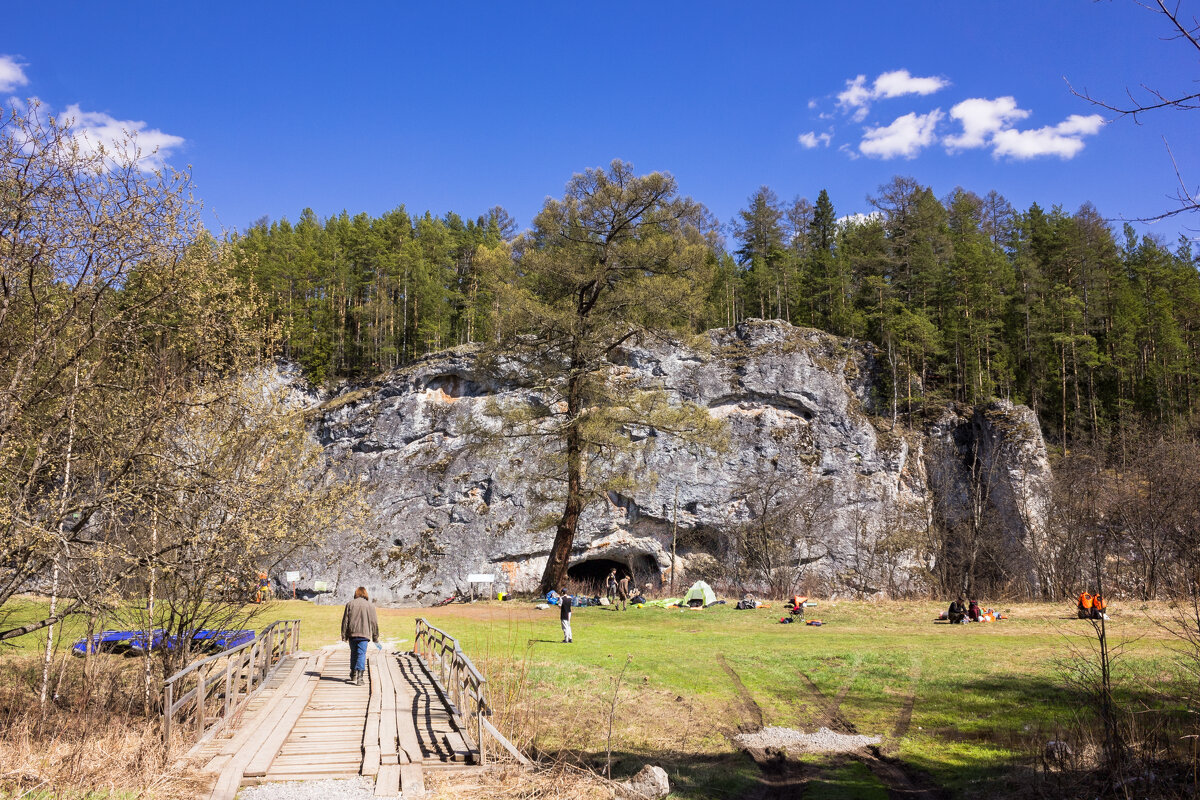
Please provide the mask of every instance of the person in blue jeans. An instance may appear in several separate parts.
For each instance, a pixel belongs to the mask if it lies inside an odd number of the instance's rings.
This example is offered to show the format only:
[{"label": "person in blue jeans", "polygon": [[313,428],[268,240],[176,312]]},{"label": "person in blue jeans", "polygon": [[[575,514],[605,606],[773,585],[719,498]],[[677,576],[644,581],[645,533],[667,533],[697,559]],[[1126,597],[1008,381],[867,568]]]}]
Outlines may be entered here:
[{"label": "person in blue jeans", "polygon": [[375,608],[369,600],[366,588],[360,586],[355,590],[354,597],[345,607],[342,621],[341,632],[342,639],[349,643],[351,654],[351,674],[348,682],[363,686],[366,666],[366,654],[369,641],[378,643],[378,626]]}]

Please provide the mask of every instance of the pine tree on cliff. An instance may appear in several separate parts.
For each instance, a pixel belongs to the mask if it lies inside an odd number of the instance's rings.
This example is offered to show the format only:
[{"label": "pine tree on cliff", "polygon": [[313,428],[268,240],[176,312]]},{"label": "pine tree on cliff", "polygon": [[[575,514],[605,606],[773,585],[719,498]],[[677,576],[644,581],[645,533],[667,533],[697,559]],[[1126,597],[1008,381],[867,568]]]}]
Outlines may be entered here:
[{"label": "pine tree on cliff", "polygon": [[571,178],[562,200],[548,199],[528,233],[514,243],[513,274],[498,281],[493,344],[481,355],[480,364],[496,376],[526,385],[530,401],[521,407],[490,408],[513,452],[519,450],[527,472],[558,487],[549,494],[563,505],[541,584],[542,592],[562,586],[581,515],[589,501],[610,493],[628,493],[652,476],[636,473],[630,459],[639,444],[661,433],[712,442],[720,429],[703,408],[668,404],[665,390],[638,384],[618,367],[622,349],[649,336],[688,328],[703,309],[702,292],[715,261],[705,230],[711,226],[702,205],[678,195],[675,179],[665,173],[635,176],[631,165],[617,160],[606,169],[592,168]]}]

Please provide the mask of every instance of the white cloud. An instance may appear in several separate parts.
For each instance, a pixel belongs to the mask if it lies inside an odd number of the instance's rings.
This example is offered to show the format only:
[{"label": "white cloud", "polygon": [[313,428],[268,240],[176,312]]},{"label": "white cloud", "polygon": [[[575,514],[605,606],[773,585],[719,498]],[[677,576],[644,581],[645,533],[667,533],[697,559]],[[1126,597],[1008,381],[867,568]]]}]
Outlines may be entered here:
[{"label": "white cloud", "polygon": [[27,85],[29,82],[22,68],[24,65],[17,62],[13,56],[5,55],[0,55],[0,93],[5,93],[13,91],[18,87]]},{"label": "white cloud", "polygon": [[873,98],[872,91],[865,87],[866,75],[859,74],[855,79],[846,81],[846,89],[837,95],[838,105],[847,110],[865,105]]},{"label": "white cloud", "polygon": [[908,95],[928,95],[936,92],[949,85],[949,81],[939,77],[914,77],[905,69],[882,73],[876,77],[872,85],[868,88],[866,76],[861,74],[845,82],[845,89],[837,95],[838,106],[846,113],[851,113],[853,121],[860,122],[866,118],[872,101],[877,99],[898,97]]},{"label": "white cloud", "polygon": [[873,211],[866,213],[858,212],[850,214],[837,218],[836,224],[843,228],[853,225],[859,225],[883,219],[882,213],[878,211]]},{"label": "white cloud", "polygon": [[[949,109],[949,119],[962,126],[952,132],[938,131],[947,115],[939,108],[924,114],[913,112],[897,117],[889,124],[864,127],[858,146],[842,144],[836,149],[853,159],[862,156],[884,159],[916,157],[923,149],[940,142],[949,154],[972,149],[990,148],[993,156],[1024,160],[1047,156],[1071,159],[1083,149],[1087,137],[1097,134],[1105,121],[1100,115],[1072,115],[1058,124],[1022,131],[1017,126],[1032,116],[1032,112],[1019,106],[1014,96],[974,97],[960,101]],[[871,81],[864,73],[845,81],[843,90],[836,95],[837,116],[861,123],[866,122],[875,101],[894,97],[931,95],[951,85],[950,80],[937,76],[914,76],[908,70],[900,69],[880,74]],[[817,118],[826,121],[827,133],[821,134],[812,131],[798,135],[798,142],[805,148],[830,147],[835,131],[828,121],[831,115],[822,113]]]},{"label": "white cloud", "polygon": [[914,77],[905,69],[880,74],[874,82],[874,96],[878,98],[889,98],[912,94],[925,96],[936,92],[949,85],[948,81],[939,77]]},{"label": "white cloud", "polygon": [[1009,156],[1015,159],[1022,160],[1049,155],[1067,159],[1074,157],[1085,145],[1081,137],[1096,134],[1103,125],[1103,117],[1095,114],[1086,116],[1072,115],[1058,125],[1022,131],[1007,129],[996,132],[992,138],[994,157]]},{"label": "white cloud", "polygon": [[807,104],[807,108],[810,110],[815,110],[818,106],[818,101],[815,99],[810,99]]},{"label": "white cloud", "polygon": [[806,149],[813,149],[820,145],[829,146],[832,137],[830,133],[825,133],[817,134],[814,132],[808,132],[798,135],[798,142]]},{"label": "white cloud", "polygon": [[1104,122],[1100,115],[1072,115],[1057,125],[1027,130],[1019,130],[1013,127],[1014,122],[1030,117],[1030,111],[1018,107],[1015,98],[1006,96],[994,99],[972,98],[959,103],[951,109],[950,116],[962,123],[963,131],[960,135],[944,137],[943,142],[949,151],[990,146],[995,157],[1006,156],[1021,160],[1044,156],[1056,156],[1066,159],[1073,158],[1084,146],[1083,137],[1096,134]]},{"label": "white cloud", "polygon": [[[172,151],[184,144],[185,140],[181,137],[165,133],[158,129],[147,129],[145,121],[119,120],[103,112],[85,112],[76,104],[70,106],[59,116],[63,119],[69,121],[77,140],[85,151],[94,153],[102,147],[109,152],[118,151],[138,160],[140,168],[146,170],[161,169]],[[127,152],[127,137],[136,148],[136,152]]]},{"label": "white cloud", "polygon": [[963,134],[956,136],[946,136],[942,142],[951,150],[978,148],[985,146],[996,132],[1009,128],[1014,121],[1027,118],[1031,112],[1019,108],[1014,97],[1006,96],[990,100],[983,98],[973,98],[960,102],[949,111],[950,117],[959,121],[963,127]]},{"label": "white cloud", "polygon": [[863,155],[885,159],[901,156],[910,159],[915,157],[921,150],[936,141],[935,128],[944,115],[940,109],[935,109],[927,114],[919,115],[913,112],[897,118],[889,125],[866,129],[858,149]]}]

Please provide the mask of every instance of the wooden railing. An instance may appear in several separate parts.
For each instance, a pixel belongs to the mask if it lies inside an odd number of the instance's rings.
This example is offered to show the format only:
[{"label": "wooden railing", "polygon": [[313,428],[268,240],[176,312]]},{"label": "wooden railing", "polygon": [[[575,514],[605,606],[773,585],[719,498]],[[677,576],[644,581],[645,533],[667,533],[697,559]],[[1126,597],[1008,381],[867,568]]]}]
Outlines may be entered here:
[{"label": "wooden railing", "polygon": [[487,698],[487,681],[464,653],[455,639],[445,632],[430,625],[424,618],[417,618],[413,650],[423,662],[467,742],[468,747],[476,747],[476,763],[485,765],[487,758],[483,733],[487,733],[520,762],[526,766],[530,763],[495,727],[488,718],[493,713]]},{"label": "wooden railing", "polygon": [[300,619],[276,621],[265,627],[253,640],[193,662],[164,681],[163,728],[164,739],[169,746],[175,727],[184,725],[200,742],[213,737],[235,716],[262,687],[285,656],[299,649]]}]

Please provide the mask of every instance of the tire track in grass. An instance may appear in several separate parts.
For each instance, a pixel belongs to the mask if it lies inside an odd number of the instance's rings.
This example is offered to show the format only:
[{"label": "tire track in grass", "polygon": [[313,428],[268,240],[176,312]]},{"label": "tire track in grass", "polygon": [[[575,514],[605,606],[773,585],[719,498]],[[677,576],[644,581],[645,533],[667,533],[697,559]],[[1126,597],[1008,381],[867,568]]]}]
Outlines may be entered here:
[{"label": "tire track in grass", "polygon": [[[759,785],[741,800],[801,800],[806,779],[804,764],[789,759],[781,751],[759,748],[744,748],[760,771]],[[737,725],[738,731],[746,733],[763,729],[763,717],[761,709],[737,673],[728,663],[723,653],[716,653],[716,660],[731,680],[737,693],[742,718]]]},{"label": "tire track in grass", "polygon": [[738,731],[744,733],[754,732],[762,729],[764,725],[762,711],[738,675],[728,663],[722,653],[716,653],[717,662],[733,682],[741,706],[743,710],[743,721],[738,723]]},{"label": "tire track in grass", "polygon": [[906,736],[911,726],[912,717],[917,689],[922,671],[922,666],[920,660],[915,660],[913,668],[910,673],[910,689],[904,701],[899,715],[890,737],[882,750],[888,755],[893,757],[898,750],[900,739]]},{"label": "tire track in grass", "polygon": [[884,786],[888,794],[889,800],[946,800],[950,795],[935,783],[928,775],[884,754],[878,746],[872,745],[862,754],[857,756]]},{"label": "tire track in grass", "polygon": [[804,671],[796,670],[805,683],[822,714],[821,725],[839,733],[858,735],[858,730],[840,711],[840,705],[854,677],[847,682],[835,700],[830,700]]},{"label": "tire track in grass", "polygon": [[[850,755],[865,765],[880,782],[888,793],[889,800],[943,800],[947,795],[929,776],[911,768],[882,750],[880,746],[873,745],[860,752]],[[824,715],[823,724],[831,730],[847,734],[859,734],[856,726],[839,710],[855,675],[849,678],[834,699],[828,698],[805,672],[798,670],[814,699]],[[920,666],[918,662],[912,678],[913,689],[906,700],[893,734],[903,726],[903,736],[911,722],[912,707],[915,701],[915,687],[920,675]]]},{"label": "tire track in grass", "polygon": [[841,714],[840,708],[851,687],[860,671],[861,667],[856,665],[835,697],[832,704],[832,708],[833,712],[844,719]]},{"label": "tire track in grass", "polygon": [[787,758],[785,753],[773,749],[747,748],[747,752],[760,770],[760,785],[742,800],[802,800],[808,777],[808,771],[804,764]]}]

